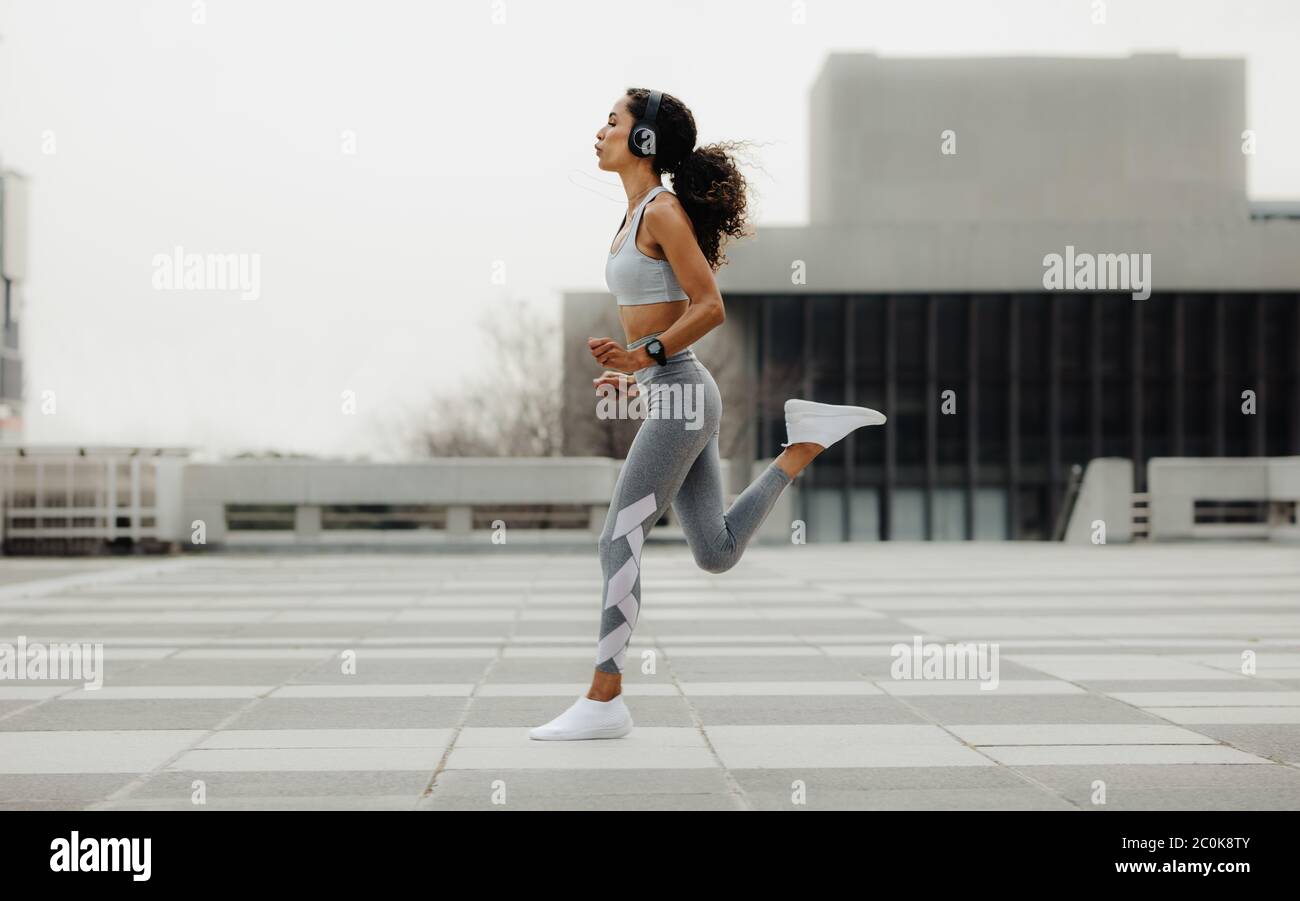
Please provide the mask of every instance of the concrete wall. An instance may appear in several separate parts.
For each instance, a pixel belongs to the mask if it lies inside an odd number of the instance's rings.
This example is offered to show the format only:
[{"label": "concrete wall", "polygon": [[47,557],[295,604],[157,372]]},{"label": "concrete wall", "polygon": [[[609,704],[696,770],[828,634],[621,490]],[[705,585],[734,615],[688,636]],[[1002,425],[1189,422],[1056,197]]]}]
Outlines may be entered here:
[{"label": "concrete wall", "polygon": [[[1043,291],[1044,256],[1072,246],[1086,253],[1150,253],[1154,290],[1295,290],[1300,284],[1300,220],[1251,220],[1241,134],[1246,128],[1245,63],[1240,59],[1184,59],[1172,54],[1141,54],[1119,59],[1018,58],[884,59],[865,52],[830,54],[810,92],[810,205],[809,226],[758,226],[756,237],[727,246],[731,263],[717,275],[723,292],[912,291]],[[806,267],[807,284],[793,284],[790,271],[797,260]],[[941,153],[944,130],[955,132],[956,154]]]},{"label": "concrete wall", "polygon": [[[810,132],[812,169],[810,221],[815,225],[922,222],[1133,221],[1242,221],[1247,218],[1246,158],[1240,150],[1246,122],[1245,62],[1241,59],[1183,59],[1174,54],[1136,54],[1127,58],[881,58],[869,53],[833,53],[827,59],[812,88]],[[941,133],[954,131],[956,154],[941,154]]]},{"label": "concrete wall", "polygon": [[[1156,223],[905,223],[871,226],[758,227],[755,237],[727,247],[730,263],[716,276],[724,297],[737,292],[759,293],[1001,291],[1044,292],[1044,255],[1065,253],[1066,245],[1087,253],[1150,253],[1153,291],[1295,291],[1300,285],[1300,221],[1277,220],[1225,223],[1220,225]],[[806,284],[792,283],[792,269],[798,261],[806,274]]]},{"label": "concrete wall", "polygon": [[1090,461],[1085,470],[1079,493],[1067,525],[1064,542],[1092,544],[1094,532],[1093,523],[1099,520],[1105,523],[1106,544],[1132,541],[1133,497],[1133,462],[1126,458],[1097,458]]},{"label": "concrete wall", "polygon": [[[159,483],[159,523],[164,538],[190,546],[192,522],[202,520],[208,544],[218,545],[236,540],[242,546],[314,543],[323,538],[343,545],[444,543],[485,544],[484,530],[472,531],[472,507],[514,504],[574,504],[590,506],[586,529],[512,530],[511,542],[530,543],[593,541],[604,524],[622,460],[589,458],[461,458],[406,464],[331,463],[312,461],[232,461],[184,464],[178,491],[169,480]],[[321,507],[342,504],[372,504],[447,505],[447,529],[398,530],[385,532],[321,531]],[[227,532],[224,507],[229,504],[293,505],[295,509],[293,532]],[[788,488],[754,543],[789,542],[795,491]],[[684,541],[684,535],[668,511],[661,527],[654,529],[651,540]],[[722,460],[723,481],[744,480],[744,472],[732,475],[730,462]],[[753,466],[752,476],[757,477],[770,459]],[[723,499],[729,504],[734,489]]]},{"label": "concrete wall", "polygon": [[[618,473],[618,463],[604,458],[458,458],[406,464],[298,461],[231,461],[189,464],[184,468],[180,523],[186,530],[195,519],[205,522],[208,542],[219,543],[227,537],[224,511],[227,504],[296,505],[298,531],[311,532],[319,521],[319,506],[343,504],[406,504],[449,505],[448,524],[452,532],[468,533],[469,511],[474,505],[515,504],[586,504],[592,508],[588,527],[596,532],[603,524]],[[188,531],[168,537],[189,543]]]},{"label": "concrete wall", "polygon": [[1152,458],[1148,465],[1148,481],[1150,497],[1150,537],[1154,540],[1183,540],[1200,537],[1261,537],[1275,540],[1300,541],[1300,527],[1276,519],[1260,524],[1195,524],[1194,501],[1268,501],[1300,504],[1300,457],[1275,458]]},{"label": "concrete wall", "polygon": [[28,193],[28,183],[26,177],[12,171],[0,172],[0,191],[3,197],[3,206],[0,210],[0,272],[4,278],[21,282],[27,278],[27,262],[28,252],[27,229],[29,200]]}]

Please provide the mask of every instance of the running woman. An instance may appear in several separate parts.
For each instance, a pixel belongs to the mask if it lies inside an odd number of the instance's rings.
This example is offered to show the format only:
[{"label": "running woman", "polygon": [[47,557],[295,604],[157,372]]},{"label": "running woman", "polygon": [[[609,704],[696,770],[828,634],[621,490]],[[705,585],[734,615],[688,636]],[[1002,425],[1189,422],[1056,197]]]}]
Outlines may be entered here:
[{"label": "running woman", "polygon": [[[697,147],[693,113],[671,94],[631,87],[615,104],[595,141],[599,169],[619,174],[629,206],[607,256],[606,285],[617,301],[627,346],[607,337],[589,339],[590,354],[606,371],[592,381],[596,388],[640,395],[647,410],[618,477],[597,550],[604,577],[593,681],[588,692],[552,721],[529,731],[534,740],[577,740],[622,737],[634,726],[621,694],[621,677],[630,638],[640,613],[641,550],[650,530],[672,504],[698,566],[716,574],[733,567],[786,486],[822,451],[858,427],[885,423],[885,415],[866,407],[821,404],[796,398],[785,401],[787,440],[776,460],[725,509],[718,440],[723,404],[715,381],[690,346],[725,321],[724,305],[713,274],[727,260],[721,249],[724,237],[745,235],[746,183],[724,143]],[[673,193],[660,182],[664,171],[673,175]]]}]

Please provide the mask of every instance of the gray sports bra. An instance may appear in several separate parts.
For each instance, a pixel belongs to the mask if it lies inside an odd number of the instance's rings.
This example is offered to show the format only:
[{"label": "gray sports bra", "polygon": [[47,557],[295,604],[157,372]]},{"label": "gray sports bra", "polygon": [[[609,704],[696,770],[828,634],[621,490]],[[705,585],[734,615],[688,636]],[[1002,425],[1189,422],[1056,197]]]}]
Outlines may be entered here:
[{"label": "gray sports bra", "polygon": [[607,289],[616,297],[618,305],[636,305],[688,299],[677,280],[668,260],[658,260],[647,256],[636,247],[637,232],[646,204],[660,193],[668,189],[661,184],[652,189],[633,212],[631,225],[620,247],[608,256],[605,271]]}]

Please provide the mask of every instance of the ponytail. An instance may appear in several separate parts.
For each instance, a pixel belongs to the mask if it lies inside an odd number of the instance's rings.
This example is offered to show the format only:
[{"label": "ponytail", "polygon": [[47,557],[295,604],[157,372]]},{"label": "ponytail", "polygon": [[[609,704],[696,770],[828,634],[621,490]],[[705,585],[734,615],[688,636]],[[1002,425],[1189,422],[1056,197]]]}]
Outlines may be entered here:
[{"label": "ponytail", "polygon": [[699,245],[711,268],[715,271],[728,262],[723,247],[727,238],[739,238],[752,234],[746,230],[747,200],[747,184],[732,151],[741,145],[737,142],[721,142],[695,148],[668,170],[673,179],[673,191],[693,224]]}]

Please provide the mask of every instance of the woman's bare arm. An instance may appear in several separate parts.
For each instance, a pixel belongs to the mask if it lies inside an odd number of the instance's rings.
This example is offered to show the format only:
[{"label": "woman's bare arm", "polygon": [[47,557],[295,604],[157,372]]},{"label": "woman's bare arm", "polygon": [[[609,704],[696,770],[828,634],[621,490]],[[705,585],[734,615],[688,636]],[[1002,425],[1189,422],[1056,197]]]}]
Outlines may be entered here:
[{"label": "woman's bare arm", "polygon": [[698,244],[690,219],[678,204],[651,204],[642,215],[642,229],[648,228],[651,236],[661,246],[677,280],[690,301],[687,311],[658,337],[668,356],[691,345],[725,321],[725,309],[712,270]]}]

